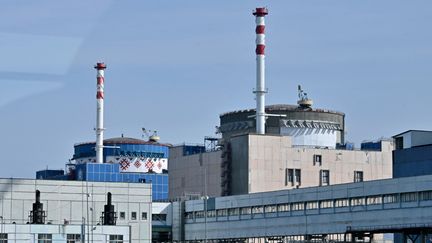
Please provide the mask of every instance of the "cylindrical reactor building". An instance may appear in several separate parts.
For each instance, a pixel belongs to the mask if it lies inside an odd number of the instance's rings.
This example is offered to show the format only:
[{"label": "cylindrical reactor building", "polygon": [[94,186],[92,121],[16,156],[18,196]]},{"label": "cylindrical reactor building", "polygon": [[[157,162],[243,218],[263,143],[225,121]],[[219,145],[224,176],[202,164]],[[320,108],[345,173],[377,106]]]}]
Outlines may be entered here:
[{"label": "cylindrical reactor building", "polygon": [[[293,146],[322,147],[335,148],[337,143],[344,144],[345,114],[341,112],[333,111],[322,109],[314,109],[310,107],[303,107],[294,105],[281,104],[266,106],[265,110],[266,114],[272,114],[267,118],[265,130],[266,134],[273,134],[291,136]],[[256,124],[254,116],[256,109],[248,109],[229,112],[220,115],[220,125],[219,130],[222,134],[222,138],[226,141],[233,135],[248,133],[254,133]]]}]

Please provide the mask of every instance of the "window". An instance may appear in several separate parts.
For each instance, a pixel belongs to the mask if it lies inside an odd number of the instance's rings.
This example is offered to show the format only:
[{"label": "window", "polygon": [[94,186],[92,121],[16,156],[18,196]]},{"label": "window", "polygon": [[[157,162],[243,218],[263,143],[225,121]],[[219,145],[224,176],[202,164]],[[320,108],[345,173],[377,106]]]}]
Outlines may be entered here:
[{"label": "window", "polygon": [[321,201],[320,204],[320,208],[332,208],[334,204],[333,200],[324,200],[326,201]]},{"label": "window", "polygon": [[291,208],[293,212],[294,211],[297,211],[304,210],[304,203],[300,202],[301,203],[293,203]]},{"label": "window", "polygon": [[142,213],[141,217],[142,215],[141,220],[147,220],[147,212],[142,212]]},{"label": "window", "polygon": [[51,243],[52,241],[52,235],[50,234],[38,234],[38,243]]},{"label": "window", "polygon": [[330,185],[330,177],[329,173],[330,174],[329,170],[321,170],[320,173],[320,185],[323,186]]},{"label": "window", "polygon": [[[185,218],[188,219],[193,219],[193,212],[187,212],[189,213],[185,213]],[[142,213],[145,214],[145,218],[147,219],[147,213]]]},{"label": "window", "polygon": [[371,196],[367,198],[367,204],[370,205],[374,205],[381,204],[382,202],[382,197],[380,196]]},{"label": "window", "polygon": [[426,201],[427,200],[432,200],[432,191],[423,191],[420,196],[421,196],[420,200]]},{"label": "window", "polygon": [[252,207],[252,214],[260,214],[264,212],[264,210],[262,206],[254,206],[256,207]]},{"label": "window", "polygon": [[398,201],[398,195],[396,194],[391,194],[389,195],[385,195],[384,198],[384,204],[393,203],[397,203]]},{"label": "window", "polygon": [[403,136],[395,138],[395,149],[398,150],[403,149],[403,142],[404,142],[403,140]]},{"label": "window", "polygon": [[217,215],[218,217],[227,216],[228,214],[228,213],[227,209],[221,209],[217,210]]},{"label": "window", "polygon": [[123,241],[123,235],[110,235],[109,238],[109,243],[122,243]]},{"label": "window", "polygon": [[265,209],[265,213],[273,213],[277,212],[277,206],[275,205],[266,205],[264,211]]},{"label": "window", "polygon": [[131,212],[131,220],[137,220],[137,213],[135,212]]},{"label": "window", "polygon": [[306,209],[309,210],[318,209],[318,202],[316,201],[312,201],[314,202],[307,202],[306,205]]},{"label": "window", "polygon": [[205,217],[204,212],[205,211],[198,211],[196,212],[195,213],[195,218],[204,218]]},{"label": "window", "polygon": [[7,243],[8,241],[8,234],[6,233],[1,233],[0,236],[0,243]]},{"label": "window", "polygon": [[81,235],[79,234],[67,234],[67,243],[76,243],[81,242]]},{"label": "window", "polygon": [[240,211],[241,215],[246,215],[251,214],[251,208],[249,207],[243,207],[245,208],[241,208]]},{"label": "window", "polygon": [[294,183],[294,170],[292,169],[287,169],[285,170],[286,174],[285,183],[286,186],[291,185],[291,187]]},{"label": "window", "polygon": [[232,208],[228,209],[228,215],[230,216],[234,216],[239,215],[239,209],[237,208]]},{"label": "window", "polygon": [[165,214],[152,214],[152,221],[166,221],[167,215]]},{"label": "window", "polygon": [[347,207],[349,206],[349,202],[348,199],[337,199],[335,202],[335,207]]},{"label": "window", "polygon": [[357,198],[351,198],[351,206],[361,206],[365,205],[365,198],[361,197]]},{"label": "window", "polygon": [[363,182],[363,171],[354,171],[354,182]]},{"label": "window", "polygon": [[207,217],[211,218],[216,217],[216,211],[214,210],[210,210],[208,211],[207,212]]},{"label": "window", "polygon": [[299,169],[295,169],[295,178],[296,184],[297,182],[300,186],[301,182],[301,170]]},{"label": "window", "polygon": [[125,212],[120,212],[120,220],[125,220]]},{"label": "window", "polygon": [[286,212],[290,211],[290,204],[279,204],[278,207],[278,211],[281,212]]},{"label": "window", "polygon": [[401,202],[410,202],[417,201],[417,193],[415,192],[412,192],[408,193],[402,193],[401,196]]},{"label": "window", "polygon": [[321,166],[322,164],[322,155],[318,155],[316,154],[314,155],[313,156],[313,164],[314,166],[317,165]]}]

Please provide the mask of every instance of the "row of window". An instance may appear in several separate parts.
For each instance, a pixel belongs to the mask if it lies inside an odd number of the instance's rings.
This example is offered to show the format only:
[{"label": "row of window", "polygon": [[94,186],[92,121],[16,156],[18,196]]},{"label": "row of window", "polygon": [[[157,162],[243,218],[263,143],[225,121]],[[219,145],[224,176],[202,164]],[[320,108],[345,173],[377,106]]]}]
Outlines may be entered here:
[{"label": "row of window", "polygon": [[[166,221],[167,214],[152,214],[152,220],[159,221]],[[126,220],[126,213],[124,212],[120,212],[119,215],[119,219],[122,220]],[[131,220],[137,220],[137,212],[131,212]],[[141,220],[147,220],[147,212],[142,212],[141,215]]]},{"label": "row of window", "polygon": [[[399,194],[392,194],[363,197],[346,198],[340,199],[291,203],[271,205],[258,206],[212,210],[207,211],[207,218],[244,215],[283,212],[297,211],[321,209],[334,208],[363,206],[370,205],[389,204],[391,203],[406,202],[427,201],[432,200],[432,191],[425,191],[421,192],[411,192]],[[189,212],[185,214],[186,219],[201,218],[205,217],[205,211],[197,211],[195,212]]]},{"label": "row of window", "polygon": [[[285,186],[292,186],[295,184],[300,185],[301,183],[301,169],[293,169],[287,168],[285,171]],[[328,170],[320,170],[319,173],[319,177],[320,184],[318,185],[323,186],[330,185],[330,171]],[[362,182],[363,180],[363,171],[354,171],[354,182]]]},{"label": "row of window", "polygon": [[[52,238],[52,234],[38,234],[38,243],[51,243],[53,242]],[[81,235],[79,234],[67,234],[67,243],[77,243],[81,242]],[[109,238],[109,243],[122,243],[123,241],[123,235],[110,235]],[[0,236],[0,243],[7,243],[8,241],[8,234],[6,233],[1,233]]]}]

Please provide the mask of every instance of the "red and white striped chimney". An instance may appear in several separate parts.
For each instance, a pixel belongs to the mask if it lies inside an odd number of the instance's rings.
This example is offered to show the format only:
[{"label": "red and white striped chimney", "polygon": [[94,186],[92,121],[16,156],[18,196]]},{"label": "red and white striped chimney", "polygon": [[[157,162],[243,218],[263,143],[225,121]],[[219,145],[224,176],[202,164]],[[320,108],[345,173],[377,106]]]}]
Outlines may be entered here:
[{"label": "red and white striped chimney", "polygon": [[96,152],[96,163],[103,163],[103,138],[104,124],[103,120],[104,116],[104,70],[106,69],[106,65],[102,61],[101,63],[97,63],[94,67],[97,71],[97,92],[96,97],[97,101],[97,105],[96,128],[96,144],[95,148]]},{"label": "red and white striped chimney", "polygon": [[261,8],[257,8],[253,13],[254,16],[256,16],[256,61],[256,89],[254,92],[256,95],[256,134],[265,134],[265,122],[266,118],[265,109],[265,96],[266,92],[265,83],[265,17],[268,13],[267,8],[263,7]]}]

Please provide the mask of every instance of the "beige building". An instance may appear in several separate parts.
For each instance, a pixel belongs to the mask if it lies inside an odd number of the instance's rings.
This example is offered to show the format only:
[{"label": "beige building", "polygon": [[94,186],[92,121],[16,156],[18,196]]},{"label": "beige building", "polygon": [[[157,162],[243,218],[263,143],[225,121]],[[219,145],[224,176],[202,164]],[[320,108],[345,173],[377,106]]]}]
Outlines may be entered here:
[{"label": "beige building", "polygon": [[185,155],[185,145],[175,146],[170,149],[169,180],[169,198],[177,198],[190,195],[201,196],[205,195],[212,196],[233,195],[305,187],[322,186],[345,183],[382,179],[392,177],[392,157],[393,143],[389,141],[381,141],[381,149],[372,151],[364,150],[350,150],[327,148],[317,148],[293,145],[291,136],[243,134],[231,136],[224,146],[222,150]]}]

